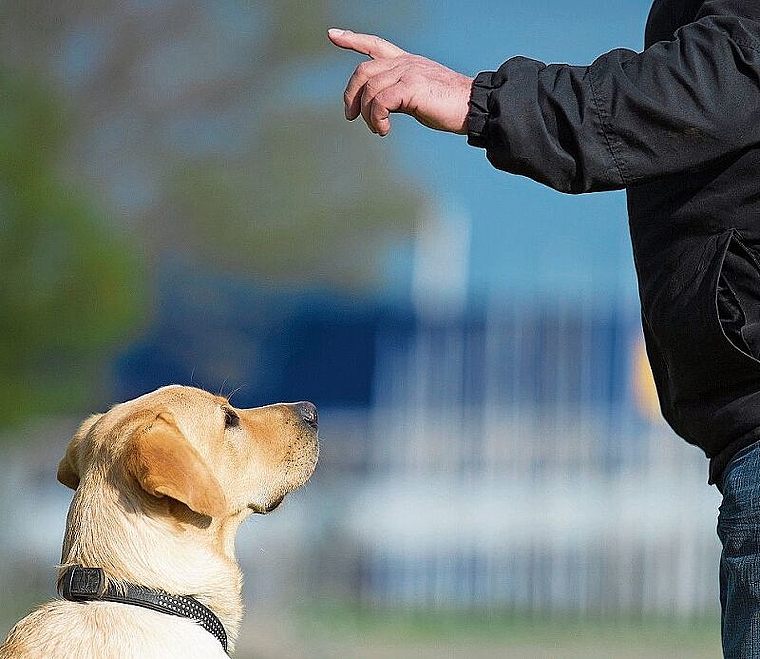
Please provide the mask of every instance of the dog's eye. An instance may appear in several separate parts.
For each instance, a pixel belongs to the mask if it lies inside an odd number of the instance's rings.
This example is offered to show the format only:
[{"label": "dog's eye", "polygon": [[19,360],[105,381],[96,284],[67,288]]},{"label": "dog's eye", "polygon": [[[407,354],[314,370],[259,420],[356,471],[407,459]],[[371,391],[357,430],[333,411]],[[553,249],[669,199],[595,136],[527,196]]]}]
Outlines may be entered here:
[{"label": "dog's eye", "polygon": [[224,413],[225,415],[224,420],[225,424],[225,428],[233,428],[239,426],[239,416],[233,410],[228,408],[224,408]]}]

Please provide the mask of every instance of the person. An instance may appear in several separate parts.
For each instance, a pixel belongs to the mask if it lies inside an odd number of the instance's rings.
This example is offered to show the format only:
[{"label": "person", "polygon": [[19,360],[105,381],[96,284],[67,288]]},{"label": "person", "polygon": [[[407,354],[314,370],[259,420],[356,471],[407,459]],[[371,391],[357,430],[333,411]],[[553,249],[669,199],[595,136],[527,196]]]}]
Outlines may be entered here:
[{"label": "person", "polygon": [[372,35],[332,28],[327,34],[334,45],[369,56],[352,73],[344,93],[345,114],[349,121],[361,116],[371,131],[382,136],[389,134],[393,113],[407,113],[429,128],[466,135],[468,144],[483,149],[493,167],[527,177],[567,194],[625,189],[646,344],[663,416],[681,437],[702,449],[710,460],[709,479],[723,494],[717,529],[723,547],[720,562],[721,629],[724,657],[734,659],[760,658],[760,2],[749,0],[655,0],[646,22],[644,50],[616,49],[600,56],[590,66],[550,65],[523,57],[512,57],[497,69],[469,77]]}]

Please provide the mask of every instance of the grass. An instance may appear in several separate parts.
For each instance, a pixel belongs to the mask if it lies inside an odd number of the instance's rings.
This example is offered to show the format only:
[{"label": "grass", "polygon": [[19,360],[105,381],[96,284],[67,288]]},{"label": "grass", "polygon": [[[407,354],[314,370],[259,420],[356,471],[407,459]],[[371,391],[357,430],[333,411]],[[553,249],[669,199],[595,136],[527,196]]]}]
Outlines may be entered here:
[{"label": "grass", "polygon": [[556,616],[530,615],[487,609],[481,611],[378,609],[332,604],[303,610],[299,615],[305,625],[337,635],[386,636],[392,633],[393,637],[414,640],[438,638],[444,635],[460,641],[466,640],[522,642],[534,640],[545,642],[561,637],[573,637],[580,640],[606,638],[643,640],[655,643],[700,643],[719,635],[719,622],[716,618],[686,620],[655,617],[625,617],[562,615]]},{"label": "grass", "polygon": [[[247,613],[235,657],[241,659],[500,659],[715,659],[720,658],[719,621],[716,617],[688,619],[649,616],[639,617],[565,615],[561,616],[529,615],[491,609],[465,611],[375,608],[342,602],[323,602],[291,610],[264,610],[254,604]],[[2,638],[15,621],[48,596],[31,595],[4,602],[0,610],[0,634]]]},{"label": "grass", "polygon": [[254,610],[249,613],[249,625],[243,629],[238,657],[262,657],[266,659],[337,658],[375,659],[438,658],[488,659],[502,657],[517,659],[714,659],[720,658],[719,620],[713,617],[702,619],[679,619],[658,617],[566,616],[535,616],[490,610],[461,612],[441,610],[430,611],[358,607],[337,603],[326,603],[300,610],[284,618],[282,612],[260,616]]}]

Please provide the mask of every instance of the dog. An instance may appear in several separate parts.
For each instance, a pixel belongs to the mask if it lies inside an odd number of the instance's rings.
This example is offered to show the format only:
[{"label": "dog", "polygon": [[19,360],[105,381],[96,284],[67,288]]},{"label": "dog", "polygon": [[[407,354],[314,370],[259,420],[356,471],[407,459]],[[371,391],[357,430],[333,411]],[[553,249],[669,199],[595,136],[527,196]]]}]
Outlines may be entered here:
[{"label": "dog", "polygon": [[63,598],[40,606],[14,626],[0,650],[0,659],[165,659],[222,658],[233,652],[242,618],[242,575],[234,555],[234,539],[241,522],[252,514],[274,511],[288,493],[306,483],[316,467],[319,450],[317,409],[309,402],[275,404],[251,409],[235,409],[227,399],[193,387],[170,385],[85,419],[70,443],[58,469],[58,481],[75,490],[67,518],[58,583]]}]

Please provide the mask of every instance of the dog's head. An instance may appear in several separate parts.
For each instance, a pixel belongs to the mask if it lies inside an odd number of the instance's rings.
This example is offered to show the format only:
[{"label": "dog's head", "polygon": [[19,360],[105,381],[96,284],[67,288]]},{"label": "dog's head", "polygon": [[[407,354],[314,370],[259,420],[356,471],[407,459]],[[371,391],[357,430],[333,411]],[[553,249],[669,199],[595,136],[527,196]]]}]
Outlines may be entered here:
[{"label": "dog's head", "polygon": [[58,470],[58,480],[74,490],[89,479],[106,480],[127,494],[137,495],[149,505],[168,506],[180,512],[184,509],[210,518],[222,518],[238,514],[248,509],[261,513],[269,512],[279,504],[287,493],[303,485],[313,473],[318,457],[317,409],[310,403],[285,403],[250,409],[236,409],[226,399],[192,387],[170,386],[115,406],[107,413],[88,417],[71,441]]}]

